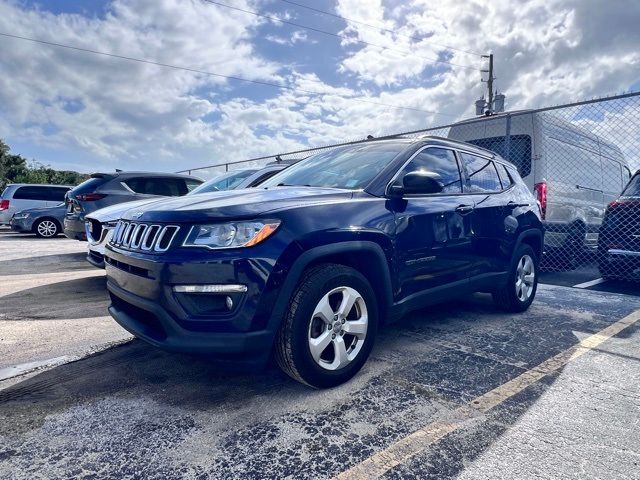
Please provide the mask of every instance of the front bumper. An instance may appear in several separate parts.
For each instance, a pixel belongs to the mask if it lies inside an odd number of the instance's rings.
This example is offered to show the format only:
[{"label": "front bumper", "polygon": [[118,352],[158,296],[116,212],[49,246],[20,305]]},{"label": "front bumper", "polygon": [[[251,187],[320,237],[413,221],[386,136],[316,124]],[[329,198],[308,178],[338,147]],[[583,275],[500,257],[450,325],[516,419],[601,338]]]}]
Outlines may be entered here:
[{"label": "front bumper", "polygon": [[[122,251],[116,247],[108,246],[105,253],[105,267],[108,280],[107,285],[111,298],[110,313],[119,324],[137,337],[163,349],[191,353],[205,354],[246,364],[262,364],[267,361],[280,322],[272,313],[278,295],[281,275],[274,272],[274,261],[259,255],[260,246],[252,249],[252,254],[245,257],[227,252],[185,252],[154,255]],[[194,284],[239,284],[247,286],[247,292],[234,294],[232,310],[227,309],[225,298],[231,294],[197,294],[175,293],[173,286]]]},{"label": "front bumper", "polygon": [[32,231],[33,220],[30,218],[22,218],[18,219],[12,218],[10,222],[10,226],[12,230],[18,232],[23,233]]},{"label": "front bumper", "polygon": [[87,240],[85,226],[84,218],[76,217],[71,217],[67,216],[64,220],[64,232],[65,236],[71,239],[85,241]]}]

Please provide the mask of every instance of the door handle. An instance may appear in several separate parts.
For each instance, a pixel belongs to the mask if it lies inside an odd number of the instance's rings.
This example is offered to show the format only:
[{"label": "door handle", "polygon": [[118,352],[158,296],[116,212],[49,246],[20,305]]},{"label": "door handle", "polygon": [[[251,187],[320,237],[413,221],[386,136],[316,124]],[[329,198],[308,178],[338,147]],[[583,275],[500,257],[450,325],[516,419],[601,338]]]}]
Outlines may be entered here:
[{"label": "door handle", "polygon": [[474,210],[475,206],[473,205],[459,205],[455,210],[455,212],[461,215],[466,215],[470,213]]}]

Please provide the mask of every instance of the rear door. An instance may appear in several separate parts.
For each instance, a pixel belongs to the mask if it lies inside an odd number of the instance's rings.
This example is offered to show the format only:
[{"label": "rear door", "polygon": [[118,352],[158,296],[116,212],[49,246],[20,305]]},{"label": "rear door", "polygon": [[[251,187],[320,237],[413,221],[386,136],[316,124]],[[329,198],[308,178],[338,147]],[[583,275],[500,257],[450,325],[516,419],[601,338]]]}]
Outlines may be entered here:
[{"label": "rear door", "polygon": [[406,196],[395,212],[396,224],[396,253],[398,260],[398,277],[401,289],[401,296],[405,297],[425,290],[458,283],[466,285],[468,272],[473,260],[472,255],[470,214],[473,209],[470,198],[462,195],[462,178],[460,165],[453,150],[441,147],[427,146],[416,154],[393,181],[400,182],[405,174],[417,170],[424,170],[434,173],[442,187],[442,192],[437,194]]},{"label": "rear door", "polygon": [[[471,215],[471,231],[472,253],[475,263],[470,272],[470,276],[486,275],[505,271],[508,266],[509,257],[505,252],[511,251],[508,247],[509,238],[505,229],[508,228],[507,218],[516,206],[508,207],[508,193],[504,192],[511,184],[503,186],[497,167],[491,158],[464,152],[460,152],[462,162],[466,172],[466,182],[465,189],[475,207]],[[504,181],[509,181],[508,175]],[[506,169],[501,173],[505,175]]]},{"label": "rear door", "polygon": [[65,201],[65,196],[69,189],[68,187],[60,187],[52,186],[48,188],[48,193],[47,206],[53,207],[59,205]]}]

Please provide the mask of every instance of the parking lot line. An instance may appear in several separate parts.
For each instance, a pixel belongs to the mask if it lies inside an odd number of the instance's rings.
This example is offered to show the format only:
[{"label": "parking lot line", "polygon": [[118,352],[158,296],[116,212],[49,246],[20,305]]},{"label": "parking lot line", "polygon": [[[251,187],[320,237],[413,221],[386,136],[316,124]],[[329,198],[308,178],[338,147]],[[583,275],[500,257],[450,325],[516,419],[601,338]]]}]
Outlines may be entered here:
[{"label": "parking lot line", "polygon": [[585,338],[578,343],[519,375],[511,380],[478,397],[454,411],[455,416],[461,420],[453,422],[434,422],[410,434],[336,476],[335,480],[357,480],[378,478],[393,468],[405,462],[464,425],[466,421],[478,413],[486,413],[533,384],[589,351],[594,349],[604,342],[640,320],[640,310],[636,310],[622,319],[592,335]]},{"label": "parking lot line", "polygon": [[591,281],[588,281],[583,283],[577,284],[572,287],[576,288],[583,288],[583,289],[600,284],[605,282],[605,279],[601,278],[598,278]]}]

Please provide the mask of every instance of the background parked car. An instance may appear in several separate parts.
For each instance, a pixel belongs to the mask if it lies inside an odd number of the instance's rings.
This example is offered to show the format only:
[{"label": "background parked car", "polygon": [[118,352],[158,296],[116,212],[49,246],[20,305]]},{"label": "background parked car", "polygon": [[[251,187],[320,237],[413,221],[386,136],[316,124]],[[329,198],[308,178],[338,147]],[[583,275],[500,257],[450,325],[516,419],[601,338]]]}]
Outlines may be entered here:
[{"label": "background parked car", "polygon": [[590,132],[549,114],[523,111],[489,116],[481,120],[475,119],[458,123],[451,128],[447,137],[465,141],[497,153],[516,165],[522,178],[541,204],[545,230],[545,252],[552,266],[572,268],[590,252],[595,253],[598,243],[598,233],[608,203],[617,198],[631,175],[628,163],[619,147]]},{"label": "background parked car", "polygon": [[92,173],[91,178],[69,191],[65,198],[67,209],[64,224],[64,233],[68,238],[82,240],[86,240],[85,223],[85,215],[101,208],[116,204],[130,201],[146,199],[150,200],[165,196],[181,196],[186,194],[202,183],[201,179],[187,175],[167,173],[137,172],[118,172],[114,173]]},{"label": "background parked car", "polygon": [[604,279],[640,280],[640,170],[631,179],[618,199],[609,204],[600,230],[598,254],[599,270]]},{"label": "background parked car", "polygon": [[52,238],[61,233],[66,211],[66,206],[64,202],[52,207],[38,208],[23,210],[14,214],[10,222],[12,230],[22,233],[32,233],[41,238]]},{"label": "background parked car", "polygon": [[[88,242],[88,252],[87,259],[90,263],[99,268],[104,268],[104,257],[105,247],[110,238],[110,233],[116,225],[119,218],[128,210],[146,205],[156,200],[146,200],[126,202],[101,209],[85,216],[86,234]],[[233,189],[250,188],[255,187],[291,164],[283,162],[269,165],[261,169],[246,169],[229,172],[205,182],[186,195],[192,195]]]},{"label": "background parked car", "polygon": [[38,184],[9,184],[5,189],[0,197],[0,225],[9,225],[11,219],[14,214],[20,211],[33,208],[50,207],[56,206],[64,201],[66,193],[73,187],[69,186]]}]

